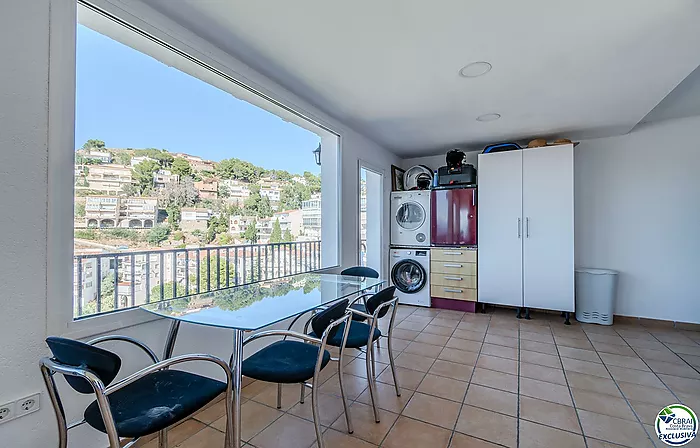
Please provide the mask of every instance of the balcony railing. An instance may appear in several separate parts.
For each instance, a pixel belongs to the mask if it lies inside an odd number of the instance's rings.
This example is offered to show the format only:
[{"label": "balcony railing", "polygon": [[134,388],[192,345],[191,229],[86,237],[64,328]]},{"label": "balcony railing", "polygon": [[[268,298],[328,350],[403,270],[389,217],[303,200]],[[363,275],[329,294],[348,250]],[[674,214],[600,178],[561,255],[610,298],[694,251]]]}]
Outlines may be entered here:
[{"label": "balcony railing", "polygon": [[74,256],[74,318],[80,318],[134,307],[147,303],[187,296],[245,284],[313,271],[321,268],[321,241],[303,241],[297,242],[206,247],[92,254]]}]

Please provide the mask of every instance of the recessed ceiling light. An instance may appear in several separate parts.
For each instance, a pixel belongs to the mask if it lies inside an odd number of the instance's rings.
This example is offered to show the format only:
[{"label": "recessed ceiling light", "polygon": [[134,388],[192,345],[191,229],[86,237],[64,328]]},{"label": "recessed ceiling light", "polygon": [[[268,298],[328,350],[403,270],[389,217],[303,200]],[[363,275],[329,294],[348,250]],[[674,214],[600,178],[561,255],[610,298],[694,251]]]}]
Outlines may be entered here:
[{"label": "recessed ceiling light", "polygon": [[487,73],[492,69],[492,65],[490,63],[483,61],[479,61],[468,64],[459,71],[460,76],[468,78],[473,78],[481,76]]},{"label": "recessed ceiling light", "polygon": [[477,121],[484,122],[488,122],[497,120],[501,118],[501,115],[497,113],[490,113],[482,115],[481,115],[476,118]]}]

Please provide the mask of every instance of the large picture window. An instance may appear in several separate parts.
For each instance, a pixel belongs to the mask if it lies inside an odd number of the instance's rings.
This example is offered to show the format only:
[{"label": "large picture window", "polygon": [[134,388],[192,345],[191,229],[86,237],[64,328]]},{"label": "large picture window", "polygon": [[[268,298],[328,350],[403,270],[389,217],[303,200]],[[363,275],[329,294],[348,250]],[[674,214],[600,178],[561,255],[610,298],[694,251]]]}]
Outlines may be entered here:
[{"label": "large picture window", "polygon": [[77,319],[135,307],[145,303],[190,296],[207,291],[322,269],[337,265],[337,187],[337,166],[339,140],[337,135],[281,105],[183,55],[89,7],[79,5],[76,50],[76,99],[74,193],[73,317]]}]

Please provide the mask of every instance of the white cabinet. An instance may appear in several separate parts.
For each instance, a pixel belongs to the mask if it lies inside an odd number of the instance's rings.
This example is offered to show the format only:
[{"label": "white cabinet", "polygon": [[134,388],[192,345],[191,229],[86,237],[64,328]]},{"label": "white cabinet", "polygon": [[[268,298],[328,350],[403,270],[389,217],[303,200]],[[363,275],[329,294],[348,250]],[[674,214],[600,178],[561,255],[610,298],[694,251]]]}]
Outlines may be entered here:
[{"label": "white cabinet", "polygon": [[574,312],[574,219],[573,196],[573,145],[555,146],[479,155],[478,250],[478,302]]}]

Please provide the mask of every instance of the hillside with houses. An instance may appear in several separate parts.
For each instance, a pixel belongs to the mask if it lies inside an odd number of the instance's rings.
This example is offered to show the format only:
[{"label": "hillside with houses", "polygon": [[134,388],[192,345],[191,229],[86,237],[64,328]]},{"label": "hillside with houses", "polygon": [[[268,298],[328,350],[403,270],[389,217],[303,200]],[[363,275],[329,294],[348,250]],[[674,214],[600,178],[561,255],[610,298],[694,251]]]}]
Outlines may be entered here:
[{"label": "hillside with houses", "polygon": [[173,153],[159,149],[110,148],[101,140],[89,140],[75,152],[75,250],[113,249],[126,250],[159,247],[181,247],[301,241],[320,240],[321,218],[320,176],[307,172],[295,174],[282,170],[269,170],[236,158],[225,159],[217,162],[184,153]]}]

